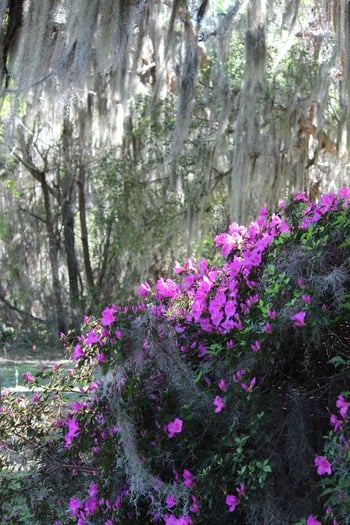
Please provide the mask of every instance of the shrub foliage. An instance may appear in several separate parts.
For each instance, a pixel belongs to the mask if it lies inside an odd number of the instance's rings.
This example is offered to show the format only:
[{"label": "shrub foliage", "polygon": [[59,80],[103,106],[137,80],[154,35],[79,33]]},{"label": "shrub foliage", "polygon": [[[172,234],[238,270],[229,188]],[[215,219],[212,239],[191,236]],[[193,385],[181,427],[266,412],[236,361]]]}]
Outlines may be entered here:
[{"label": "shrub foliage", "polygon": [[107,306],[99,319],[85,318],[82,333],[74,342],[62,334],[62,339],[73,364],[72,369],[43,369],[25,378],[32,389],[30,396],[3,391],[0,416],[1,462],[0,500],[4,523],[104,524],[218,524],[347,524],[350,511],[349,480],[350,457],[348,409],[350,405],[349,381],[350,257],[350,189],[343,188],[336,194],[323,195],[318,204],[308,201],[302,192],[280,206],[273,214],[264,209],[248,227],[232,224],[227,232],[217,236],[214,242],[221,251],[221,259],[175,263],[175,279],[159,279],[153,289],[145,282],[140,287],[141,304],[129,307]]}]

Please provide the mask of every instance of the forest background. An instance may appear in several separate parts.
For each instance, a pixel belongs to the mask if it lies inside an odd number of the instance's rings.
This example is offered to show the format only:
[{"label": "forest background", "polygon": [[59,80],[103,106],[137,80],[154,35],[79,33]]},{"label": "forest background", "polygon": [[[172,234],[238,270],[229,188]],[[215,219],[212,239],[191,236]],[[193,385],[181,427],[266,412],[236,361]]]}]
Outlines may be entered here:
[{"label": "forest background", "polygon": [[134,302],[140,281],[156,282],[160,275],[169,274],[175,260],[214,254],[210,240],[234,221],[246,225],[264,205],[273,208],[280,199],[304,189],[313,201],[322,193],[335,190],[348,183],[349,103],[350,82],[349,39],[350,14],[347,1],[304,0],[254,1],[202,0],[151,0],[61,1],[0,0],[1,120],[2,155],[0,161],[0,315],[5,335],[8,326],[31,338],[33,333],[51,337],[79,325],[84,313],[99,312],[105,304]]}]

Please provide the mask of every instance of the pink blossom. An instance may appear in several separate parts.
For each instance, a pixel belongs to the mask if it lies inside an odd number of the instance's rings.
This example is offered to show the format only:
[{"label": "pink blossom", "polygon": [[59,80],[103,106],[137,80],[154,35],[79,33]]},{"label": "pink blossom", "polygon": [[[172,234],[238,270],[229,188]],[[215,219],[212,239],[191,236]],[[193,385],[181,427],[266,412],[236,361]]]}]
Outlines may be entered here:
[{"label": "pink blossom", "polygon": [[88,335],[86,341],[86,343],[87,345],[91,345],[99,342],[100,338],[98,334],[92,330],[91,330]]},{"label": "pink blossom", "polygon": [[259,217],[264,218],[266,218],[267,217],[269,212],[268,212],[267,208],[263,207],[261,209],[260,208]]},{"label": "pink blossom", "polygon": [[325,209],[324,210],[324,211],[328,211],[334,209],[336,206],[337,202],[337,198],[336,194],[332,193],[328,193],[330,194],[325,194],[320,197],[320,206]]},{"label": "pink blossom", "polygon": [[74,438],[79,434],[79,426],[78,422],[74,419],[69,419],[67,423],[68,428],[68,432],[65,437],[66,445],[67,446],[69,446]]},{"label": "pink blossom", "polygon": [[226,319],[225,321],[221,323],[221,327],[225,333],[231,332],[235,325],[235,323],[230,319]]},{"label": "pink blossom", "polygon": [[241,385],[242,389],[246,392],[251,393],[256,382],[256,377],[253,377],[251,381],[250,382],[249,387],[247,384],[243,383],[241,383]]},{"label": "pink blossom", "polygon": [[224,379],[222,378],[221,378],[218,383],[218,386],[221,391],[225,392],[226,390],[226,383]]},{"label": "pink blossom", "polygon": [[72,359],[79,359],[84,356],[84,351],[80,345],[78,344],[76,344],[73,351],[72,355]]},{"label": "pink blossom", "polygon": [[244,494],[245,492],[245,486],[246,485],[242,484],[240,486],[236,488],[237,493],[240,494]]},{"label": "pink blossom", "polygon": [[98,507],[98,501],[94,498],[89,498],[85,501],[84,505],[84,509],[87,515],[91,515],[95,513],[97,511]]},{"label": "pink blossom", "polygon": [[78,401],[74,401],[71,405],[71,409],[74,411],[79,411],[83,409],[84,408],[84,404],[82,402]]},{"label": "pink blossom", "polygon": [[198,512],[199,510],[198,500],[197,500],[196,496],[192,495],[191,494],[192,500],[192,504],[190,508],[190,511],[194,513]]},{"label": "pink blossom", "polygon": [[297,194],[296,194],[293,199],[296,202],[308,202],[308,198],[305,192],[301,192]]},{"label": "pink blossom", "polygon": [[332,473],[331,465],[330,464],[326,457],[317,455],[314,462],[316,467],[317,467],[317,473],[318,475],[322,475],[326,474],[331,475]]},{"label": "pink blossom", "polygon": [[310,304],[312,300],[312,297],[311,296],[306,294],[302,294],[301,297],[304,302],[308,304]]},{"label": "pink blossom", "polygon": [[339,430],[343,431],[342,430],[342,421],[338,419],[336,415],[332,414],[331,413],[330,419],[330,423],[333,427],[334,432],[336,432]]},{"label": "pink blossom", "polygon": [[114,321],[115,320],[114,313],[113,309],[106,307],[102,312],[102,317],[101,322],[102,326],[110,326]]},{"label": "pink blossom", "polygon": [[184,483],[186,486],[190,488],[194,486],[194,481],[193,483],[194,478],[193,474],[189,471],[190,470],[184,469],[183,473]]},{"label": "pink blossom", "polygon": [[235,316],[237,311],[236,308],[236,302],[232,300],[228,300],[225,305],[225,312],[226,316],[231,317]]},{"label": "pink blossom", "polygon": [[238,504],[239,504],[239,500],[237,496],[233,495],[227,495],[226,498],[226,503],[229,507],[229,512],[233,512]]},{"label": "pink blossom", "polygon": [[170,509],[171,508],[175,506],[176,506],[177,500],[175,495],[171,494],[166,497],[166,508]]},{"label": "pink blossom", "polygon": [[151,291],[151,289],[150,285],[146,282],[145,283],[141,283],[139,287],[138,292],[139,296],[145,298],[148,296]]},{"label": "pink blossom", "polygon": [[234,374],[232,378],[235,383],[238,382],[243,375],[245,371],[244,369],[241,369],[239,370]]},{"label": "pink blossom", "polygon": [[350,199],[350,188],[348,187],[343,187],[338,190],[338,192],[339,198],[347,200],[348,199]]},{"label": "pink blossom", "polygon": [[266,323],[263,328],[263,331],[266,333],[270,333],[272,330],[271,324],[270,323]]},{"label": "pink blossom", "polygon": [[344,397],[341,395],[339,395],[336,402],[336,405],[339,410],[340,413],[344,420],[346,418],[348,409],[349,409],[350,405],[350,403],[346,401]]},{"label": "pink blossom", "polygon": [[213,403],[216,408],[215,409],[215,413],[220,413],[224,407],[225,405],[223,399],[219,396],[217,395],[214,400]]},{"label": "pink blossom", "polygon": [[290,317],[291,320],[294,321],[294,325],[297,327],[301,327],[305,325],[305,320],[306,312],[302,311],[299,312]]},{"label": "pink blossom", "polygon": [[79,512],[79,510],[82,510],[83,506],[82,502],[78,499],[74,497],[71,497],[69,503],[69,507],[70,511],[73,516],[77,516]]},{"label": "pink blossom", "polygon": [[259,351],[261,347],[261,343],[257,340],[255,342],[251,344],[251,348],[254,352],[258,352]]},{"label": "pink blossom", "polygon": [[180,292],[179,285],[171,279],[166,279],[160,278],[156,284],[155,291],[156,291],[155,295],[158,300],[169,299],[173,299],[178,296]]},{"label": "pink blossom", "polygon": [[186,271],[184,266],[181,266],[179,262],[177,261],[175,261],[174,269],[174,273],[177,274],[179,274]]},{"label": "pink blossom", "polygon": [[188,516],[184,516],[177,518],[173,515],[168,515],[166,516],[165,517],[165,525],[188,525],[192,524],[192,521],[190,517]]},{"label": "pink blossom", "polygon": [[98,494],[98,483],[90,483],[89,488],[89,496],[92,498],[97,498]]},{"label": "pink blossom", "polygon": [[97,382],[93,381],[91,382],[90,382],[88,387],[88,391],[92,391],[98,389],[100,386],[101,385]]},{"label": "pink blossom", "polygon": [[211,314],[211,320],[214,326],[218,326],[221,322],[223,318],[223,312],[218,309],[211,309],[213,310]]},{"label": "pink blossom", "polygon": [[24,372],[24,377],[27,382],[29,383],[34,382],[34,378],[32,374],[30,372],[26,372],[25,374]]},{"label": "pink blossom", "polygon": [[174,419],[174,420],[167,425],[168,437],[171,438],[176,434],[179,433],[181,433],[183,428],[183,422],[181,419],[177,418]]},{"label": "pink blossom", "polygon": [[311,515],[307,518],[306,525],[321,525],[321,522],[318,521]]}]

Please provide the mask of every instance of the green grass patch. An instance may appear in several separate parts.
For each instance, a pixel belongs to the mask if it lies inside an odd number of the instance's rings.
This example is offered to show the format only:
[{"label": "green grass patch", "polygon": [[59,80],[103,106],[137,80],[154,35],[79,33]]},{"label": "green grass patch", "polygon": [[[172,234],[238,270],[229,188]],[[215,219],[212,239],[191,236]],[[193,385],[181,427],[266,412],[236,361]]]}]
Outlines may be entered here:
[{"label": "green grass patch", "polygon": [[37,372],[39,368],[39,365],[30,363],[23,362],[25,363],[8,363],[0,365],[0,375],[1,389],[14,388],[22,387],[27,386],[24,376],[25,372],[30,372],[34,376]]}]

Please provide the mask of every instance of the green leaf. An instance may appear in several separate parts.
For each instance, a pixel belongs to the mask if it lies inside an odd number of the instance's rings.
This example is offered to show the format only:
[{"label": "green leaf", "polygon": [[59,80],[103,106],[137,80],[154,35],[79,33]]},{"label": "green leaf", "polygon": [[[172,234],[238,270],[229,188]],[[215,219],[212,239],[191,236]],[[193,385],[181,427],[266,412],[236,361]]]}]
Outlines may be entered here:
[{"label": "green leaf", "polygon": [[329,364],[331,364],[336,368],[338,368],[340,366],[348,366],[349,364],[350,363],[340,356],[335,356],[329,360]]}]

